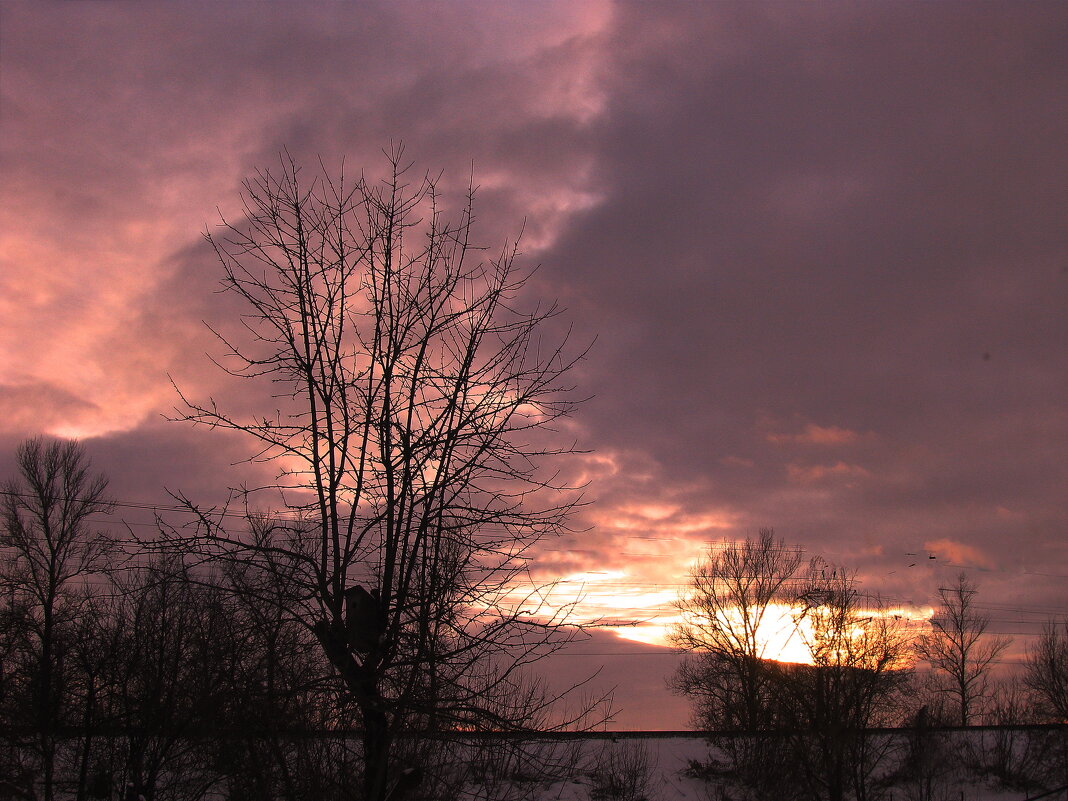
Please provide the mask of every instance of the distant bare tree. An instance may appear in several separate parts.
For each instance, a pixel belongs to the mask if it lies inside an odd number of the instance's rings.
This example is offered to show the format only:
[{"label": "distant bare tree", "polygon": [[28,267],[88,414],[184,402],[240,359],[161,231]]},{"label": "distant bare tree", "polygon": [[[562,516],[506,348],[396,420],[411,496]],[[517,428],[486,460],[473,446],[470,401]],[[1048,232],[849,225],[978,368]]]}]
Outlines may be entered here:
[{"label": "distant bare tree", "polygon": [[754,731],[767,727],[767,693],[771,681],[765,661],[779,655],[769,652],[771,604],[791,605],[796,594],[794,583],[804,556],[799,549],[787,547],[783,539],[776,540],[772,529],[762,529],[757,538],[722,545],[712,544],[706,557],[692,569],[688,591],[677,603],[683,621],[672,631],[673,644],[694,654],[681,667],[674,680],[676,689],[694,698],[698,705],[698,722],[706,728]]},{"label": "distant bare tree", "polygon": [[225,674],[234,667],[231,653],[237,633],[227,631],[228,610],[223,607],[220,592],[195,580],[181,560],[169,555],[153,559],[115,580],[117,597],[112,613],[112,635],[115,651],[109,695],[112,720],[119,732],[122,749],[122,779],[148,798],[165,799],[181,795],[180,784],[202,782],[206,764],[193,736],[216,726],[225,701]]},{"label": "distant bare tree", "polygon": [[[872,773],[884,755],[865,731],[870,727],[893,721],[903,689],[909,681],[912,634],[878,599],[860,596],[849,573],[816,557],[802,571],[802,554],[763,529],[759,538],[716,549],[692,571],[692,591],[678,603],[684,621],[675,631],[676,644],[697,651],[674,676],[673,686],[695,700],[697,722],[708,728],[749,732],[752,736],[712,736],[713,743],[726,760],[714,760],[704,767],[715,778],[733,782],[745,798],[819,798],[841,801],[851,795],[863,801],[869,790]],[[785,620],[791,636],[807,650],[810,664],[778,663],[767,625],[771,604],[783,604],[775,622]]]},{"label": "distant bare tree", "polygon": [[[317,738],[294,736],[300,732],[351,728],[352,712],[330,677],[332,669],[308,629],[299,625],[278,604],[257,602],[255,593],[247,593],[248,574],[255,570],[231,563],[225,573],[215,577],[227,590],[227,660],[232,666],[222,680],[220,717],[224,733],[210,745],[214,767],[225,778],[230,798],[301,800],[305,798],[330,799],[329,786],[338,786],[346,767],[345,762],[358,760],[342,737],[332,742]],[[225,733],[254,731],[255,737],[234,738]]]},{"label": "distant bare tree", "polygon": [[847,570],[816,560],[811,561],[795,614],[798,631],[812,657],[812,665],[783,666],[782,686],[790,697],[794,750],[812,796],[841,801],[851,794],[859,801],[869,797],[871,777],[885,755],[867,731],[874,726],[894,724],[904,708],[903,695],[910,683],[914,633],[899,616],[891,614],[879,597],[861,596]]},{"label": "distant bare tree", "polygon": [[[771,644],[781,632],[771,630],[780,624],[792,625],[788,611],[796,597],[803,552],[776,538],[772,529],[762,529],[757,537],[738,542],[710,544],[707,555],[693,566],[689,586],[677,603],[682,620],[672,633],[674,644],[688,652],[670,680],[673,690],[692,699],[696,725],[711,732],[768,732],[784,726],[783,692],[778,683],[780,676],[773,659],[779,655]],[[758,735],[751,737],[711,734],[716,756],[705,767],[711,776],[736,782],[755,797],[786,797],[782,780],[790,771],[784,765],[787,755],[779,743]]]},{"label": "distant bare tree", "polygon": [[108,697],[117,657],[115,629],[111,615],[115,607],[105,593],[87,593],[82,612],[72,633],[68,665],[71,675],[67,689],[72,701],[71,722],[78,727],[80,741],[76,753],[70,755],[71,767],[68,772],[75,777],[67,783],[74,786],[75,801],[86,801],[96,783],[98,794],[104,777],[94,764],[94,755],[102,750],[100,746],[106,739],[103,729],[114,720],[108,720]]},{"label": "distant bare tree", "polygon": [[37,438],[24,441],[15,452],[19,475],[2,486],[3,527],[0,531],[0,551],[3,555],[0,578],[27,628],[26,667],[28,672],[33,720],[41,766],[45,801],[55,798],[56,732],[61,723],[66,696],[64,689],[64,662],[72,640],[72,631],[82,614],[87,597],[83,582],[106,568],[112,540],[91,528],[91,516],[110,511],[113,505],[106,495],[107,478],[91,472],[91,464],[82,447],[74,441],[46,441]]},{"label": "distant bare tree", "polygon": [[[446,221],[432,178],[415,174],[398,148],[388,155],[390,175],[380,184],[321,174],[307,182],[294,162],[283,157],[279,171],[264,170],[245,185],[245,219],[208,236],[223,266],[224,288],[245,304],[245,343],[223,340],[228,351],[221,363],[233,375],[269,383],[269,413],[245,417],[183,397],[182,420],[245,433],[257,442],[254,461],[274,460],[280,473],[271,488],[284,496],[284,510],[246,535],[228,530],[204,513],[199,534],[185,542],[205,557],[247,565],[245,592],[280,609],[313,632],[361,712],[365,766],[363,794],[368,801],[381,801],[399,775],[391,757],[398,732],[413,728],[510,729],[524,725],[502,700],[519,696],[524,669],[567,636],[556,618],[532,617],[541,607],[516,587],[529,582],[528,559],[536,542],[563,530],[577,497],[538,466],[543,459],[572,452],[571,443],[556,444],[554,427],[576,402],[564,378],[578,357],[566,355],[563,341],[549,342],[543,331],[556,306],[520,311],[529,274],[517,266],[515,245],[486,260],[472,241],[472,190],[456,221]],[[552,699],[529,699],[536,708]]]},{"label": "distant bare tree", "polygon": [[1068,787],[1068,715],[1068,618],[1050,619],[1044,627],[1041,637],[1028,650],[1023,681],[1030,692],[1034,711],[1040,720],[1061,725],[1055,729],[1043,732],[1037,739],[1043,748],[1040,760],[1045,787]]},{"label": "distant bare tree", "polygon": [[1068,724],[1068,618],[1059,621],[1051,620],[1044,626],[1042,634],[1037,643],[1028,649],[1024,680],[1034,699],[1036,711],[1047,721]]},{"label": "distant bare tree", "polygon": [[945,681],[936,684],[936,691],[952,696],[957,713],[956,722],[963,727],[971,724],[979,707],[991,697],[990,668],[1011,643],[1011,638],[987,634],[990,618],[978,610],[975,603],[977,588],[962,571],[953,586],[939,588],[941,606],[931,621],[932,631],[917,641],[918,652]]}]

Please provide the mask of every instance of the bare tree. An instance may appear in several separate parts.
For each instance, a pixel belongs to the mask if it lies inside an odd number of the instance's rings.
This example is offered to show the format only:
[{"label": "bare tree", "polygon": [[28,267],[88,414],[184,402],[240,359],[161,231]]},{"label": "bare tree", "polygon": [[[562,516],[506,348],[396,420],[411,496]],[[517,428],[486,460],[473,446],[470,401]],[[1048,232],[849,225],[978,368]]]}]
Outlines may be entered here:
[{"label": "bare tree", "polygon": [[779,622],[771,608],[773,604],[791,605],[795,589],[793,585],[803,558],[801,551],[775,539],[772,529],[762,529],[757,539],[710,546],[708,555],[692,569],[690,590],[676,603],[683,620],[672,633],[674,645],[700,655],[685,662],[676,677],[676,688],[702,701],[701,722],[708,728],[754,731],[766,727],[766,694],[770,679],[764,662],[779,654],[769,651],[775,632],[768,630]]},{"label": "bare tree", "polygon": [[211,733],[224,721],[226,706],[234,701],[230,676],[237,668],[236,646],[248,633],[231,630],[232,615],[221,589],[194,575],[179,557],[169,554],[150,560],[115,582],[119,595],[112,613],[116,654],[111,687],[113,719],[124,736],[124,780],[150,799],[174,798],[193,785],[203,784],[208,764],[200,746],[205,732]]},{"label": "bare tree", "polygon": [[1068,722],[1068,618],[1060,621],[1051,620],[1044,626],[1042,634],[1037,643],[1028,649],[1024,680],[1033,697],[1036,710],[1046,721],[1061,723]]},{"label": "bare tree", "polygon": [[[320,732],[332,728],[350,728],[351,713],[330,677],[332,669],[310,632],[295,622],[279,604],[257,603],[254,593],[246,593],[247,574],[256,571],[231,563],[226,573],[216,577],[221,586],[228,588],[227,660],[232,666],[222,679],[221,734],[211,746],[214,767],[225,779],[231,798],[277,798],[294,801],[307,797],[322,799],[332,797],[328,788],[344,775],[346,763],[359,758],[342,738],[330,743],[321,738],[293,736],[299,732]],[[255,737],[231,737],[227,732],[255,732]]]},{"label": "bare tree", "polygon": [[7,481],[2,490],[3,527],[0,531],[0,548],[3,554],[2,580],[15,608],[21,609],[27,626],[29,679],[45,801],[52,801],[55,795],[56,732],[61,723],[65,697],[63,685],[63,663],[72,638],[72,630],[82,614],[85,602],[84,581],[106,568],[110,547],[110,539],[90,527],[91,516],[110,511],[106,477],[91,472],[90,462],[80,444],[72,441],[46,441],[37,438],[24,441],[17,449],[18,478]]},{"label": "bare tree", "polygon": [[781,746],[755,733],[772,731],[784,725],[781,687],[775,664],[783,625],[793,628],[788,611],[795,598],[803,552],[776,539],[772,529],[762,529],[756,539],[709,545],[708,554],[693,567],[687,592],[676,602],[682,618],[671,635],[675,645],[688,652],[669,682],[675,692],[688,696],[693,703],[695,724],[710,732],[749,732],[754,737],[709,734],[716,755],[705,768],[721,779],[728,779],[759,796],[784,797],[780,780],[787,772],[774,769],[786,758]]},{"label": "bare tree", "polygon": [[844,569],[816,559],[810,563],[805,583],[799,595],[795,615],[797,630],[811,656],[811,665],[784,666],[781,686],[790,699],[793,750],[811,792],[830,801],[841,801],[850,793],[859,801],[868,797],[871,777],[885,755],[867,731],[874,726],[893,724],[903,708],[902,695],[910,683],[914,633],[899,615],[892,614],[878,596],[862,596],[855,587],[855,578]]},{"label": "bare tree", "polygon": [[917,642],[918,651],[945,680],[936,684],[936,691],[953,697],[957,713],[956,720],[961,726],[971,725],[978,709],[990,696],[990,669],[1011,642],[1011,638],[987,634],[990,618],[978,610],[975,601],[977,587],[962,571],[953,586],[939,588],[941,607],[931,621],[932,631]]},{"label": "bare tree", "polygon": [[1029,738],[1028,744],[1040,746],[1035,773],[1042,777],[1042,787],[1068,787],[1068,737],[1065,730],[1068,725],[1068,618],[1048,620],[1039,639],[1028,648],[1023,679],[1023,683],[1028,688],[1033,713],[1038,720],[1058,725]]},{"label": "bare tree", "polygon": [[[816,558],[802,571],[802,554],[763,530],[759,539],[715,549],[693,570],[693,590],[678,603],[684,621],[675,631],[676,644],[698,651],[674,676],[674,687],[695,699],[698,723],[710,728],[749,732],[749,736],[713,736],[713,742],[726,759],[709,763],[705,768],[718,779],[732,781],[745,798],[823,798],[840,801],[851,793],[860,800],[866,796],[873,770],[883,756],[865,730],[889,721],[909,677],[910,633],[902,621],[886,611],[878,600],[860,597],[848,572]],[[808,664],[779,663],[781,643],[788,635],[807,653]]]},{"label": "bare tree", "polygon": [[515,245],[486,260],[472,241],[472,190],[454,222],[444,218],[434,179],[416,176],[399,148],[388,154],[389,175],[381,184],[321,174],[307,182],[288,156],[277,171],[264,170],[245,185],[245,219],[208,236],[223,266],[225,288],[246,305],[244,343],[220,336],[228,351],[221,363],[229,373],[272,386],[271,414],[246,418],[184,397],[181,418],[246,434],[258,443],[252,460],[273,460],[278,468],[277,490],[284,509],[246,534],[229,531],[205,513],[199,536],[188,542],[208,557],[245,563],[245,593],[276,605],[312,631],[361,712],[365,766],[364,796],[371,801],[384,798],[395,776],[391,755],[397,733],[413,726],[474,729],[522,726],[499,702],[521,686],[523,670],[561,636],[558,620],[529,616],[540,611],[533,594],[520,592],[534,544],[564,529],[577,496],[540,468],[542,459],[572,452],[572,444],[554,445],[554,424],[571,410],[576,399],[564,376],[577,359],[541,334],[556,306],[519,311],[529,273],[517,267]]},{"label": "bare tree", "polygon": [[106,738],[101,737],[107,721],[107,698],[110,678],[114,675],[116,648],[115,628],[110,614],[114,609],[111,598],[102,593],[88,593],[82,612],[72,633],[68,668],[72,674],[67,690],[72,699],[72,712],[77,715],[70,721],[77,724],[80,740],[77,754],[71,756],[75,801],[85,801],[96,784],[100,784],[102,774],[94,770],[93,758]]}]

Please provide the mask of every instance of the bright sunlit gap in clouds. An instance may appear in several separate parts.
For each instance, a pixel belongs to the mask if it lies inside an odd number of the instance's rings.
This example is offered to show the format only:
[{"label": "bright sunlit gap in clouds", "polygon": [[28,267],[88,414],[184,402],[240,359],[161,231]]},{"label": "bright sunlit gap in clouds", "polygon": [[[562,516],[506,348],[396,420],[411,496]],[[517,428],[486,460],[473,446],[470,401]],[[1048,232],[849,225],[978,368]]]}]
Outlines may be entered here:
[{"label": "bright sunlit gap in clouds", "polygon": [[[557,612],[566,609],[566,619],[570,622],[609,631],[624,640],[659,647],[673,647],[671,636],[673,629],[684,619],[674,606],[679,594],[676,588],[665,589],[652,584],[643,586],[641,579],[622,570],[587,571],[564,576],[545,596],[545,611]],[[812,664],[813,657],[808,644],[817,640],[810,620],[802,618],[799,608],[785,603],[775,603],[768,606],[757,630],[758,650],[763,658],[782,662]],[[915,608],[858,609],[860,617],[894,617],[908,626],[925,626],[935,611],[931,607]],[[739,630],[741,618],[739,613],[737,621]]]}]

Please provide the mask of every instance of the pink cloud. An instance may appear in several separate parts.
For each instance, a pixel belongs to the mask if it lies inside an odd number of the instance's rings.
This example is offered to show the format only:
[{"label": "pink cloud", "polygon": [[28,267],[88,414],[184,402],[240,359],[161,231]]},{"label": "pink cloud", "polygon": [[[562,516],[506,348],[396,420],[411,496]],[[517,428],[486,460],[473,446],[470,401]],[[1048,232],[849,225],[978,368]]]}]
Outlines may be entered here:
[{"label": "pink cloud", "polygon": [[803,465],[791,463],[787,465],[787,475],[789,482],[797,484],[811,484],[831,480],[841,481],[865,478],[870,475],[869,471],[858,465],[839,461],[832,465]]},{"label": "pink cloud", "polygon": [[808,422],[801,431],[792,433],[776,432],[769,432],[765,435],[768,442],[779,445],[792,444],[824,446],[844,445],[855,443],[865,436],[855,431],[834,425],[828,426],[821,426]]},{"label": "pink cloud", "polygon": [[995,564],[983,551],[976,547],[947,538],[943,538],[935,540],[924,542],[924,548],[932,553],[937,557],[960,566],[969,567],[993,568]]}]

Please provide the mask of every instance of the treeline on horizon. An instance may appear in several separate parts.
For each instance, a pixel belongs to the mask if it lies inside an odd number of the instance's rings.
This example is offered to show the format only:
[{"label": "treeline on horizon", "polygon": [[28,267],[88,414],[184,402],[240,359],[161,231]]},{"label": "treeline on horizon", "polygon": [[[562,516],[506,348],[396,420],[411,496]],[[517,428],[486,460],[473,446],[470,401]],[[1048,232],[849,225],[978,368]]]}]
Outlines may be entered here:
[{"label": "treeline on horizon", "polygon": [[[93,527],[100,515],[112,511],[105,477],[95,474],[78,443],[33,439],[18,448],[19,475],[2,486],[3,591],[0,624],[0,797],[21,798],[199,798],[210,789],[228,798],[345,798],[344,788],[364,769],[360,709],[312,631],[250,592],[251,569],[236,559],[206,566],[202,553],[165,546],[179,534],[160,523],[159,538],[137,545]],[[991,671],[1009,641],[986,632],[987,619],[975,609],[976,587],[963,576],[941,592],[943,604],[926,633],[879,609],[878,600],[860,595],[846,571],[810,560],[763,530],[757,539],[710,546],[708,557],[694,566],[689,592],[678,601],[686,621],[674,631],[676,644],[689,653],[671,679],[672,688],[693,700],[695,727],[708,732],[714,747],[708,761],[692,768],[710,781],[783,795],[782,776],[826,798],[868,797],[892,750],[897,771],[928,772],[962,759],[1013,786],[1048,787],[1048,772],[1065,768],[1064,731],[1016,732],[1010,748],[1003,735],[984,751],[971,741],[968,754],[949,754],[935,735],[941,727],[1065,723],[1068,625],[1051,620],[1017,676]],[[519,727],[434,718],[429,699],[408,724],[396,758],[403,770],[420,770],[421,798],[448,797],[442,766],[459,764],[455,745],[481,732],[520,731]],[[814,664],[786,664],[765,657],[763,639],[755,635],[770,604],[794,603]],[[478,776],[517,761],[551,775],[564,763],[556,754],[521,755],[507,741],[490,739],[481,744],[482,760],[471,768]],[[891,749],[875,728],[907,727],[911,739]],[[533,707],[525,731],[559,730]],[[920,659],[931,669],[914,671]]]},{"label": "treeline on horizon", "polygon": [[[693,766],[699,775],[731,785],[741,798],[877,799],[895,787],[922,801],[946,797],[952,782],[992,780],[1003,788],[1043,792],[1068,789],[1068,621],[1050,619],[1016,671],[995,669],[1012,640],[988,631],[990,620],[977,602],[978,588],[962,571],[952,585],[938,588],[940,605],[928,625],[919,626],[877,596],[862,593],[854,573],[817,557],[809,560],[766,528],[755,538],[710,546],[707,555],[693,566],[688,590],[677,603],[682,619],[673,634],[674,643],[688,653],[671,678],[672,690],[691,699],[695,726],[710,731],[715,748],[706,762]],[[790,636],[801,642],[812,664],[781,663],[771,659],[767,630],[785,605]],[[967,727],[980,724],[1008,727],[1054,723],[1052,727],[967,736]],[[906,727],[905,739],[885,736],[887,727]]]},{"label": "treeline on horizon", "polygon": [[[22,443],[16,456],[21,473],[0,487],[0,582],[0,799],[198,799],[208,795],[230,799],[362,799],[365,722],[356,699],[312,629],[284,611],[300,599],[264,605],[255,568],[240,560],[208,561],[206,553],[186,549],[179,533],[159,520],[156,537],[140,541],[95,528],[100,516],[112,511],[105,476],[93,473],[84,448],[77,442],[35,438]],[[604,722],[581,713],[547,716],[549,697],[536,680],[506,686],[525,690],[525,696],[496,696],[491,686],[479,697],[487,709],[458,716],[454,698],[433,697],[434,688],[386,688],[381,697],[409,715],[390,755],[396,770],[388,798],[403,798],[405,781],[422,789],[412,798],[451,798],[459,785],[516,771],[535,778],[573,769],[552,745],[477,739],[478,732],[558,731]],[[271,522],[252,516],[243,535],[261,538]],[[449,740],[449,732],[466,738],[459,752]],[[603,706],[599,701],[583,705],[583,712]]]},{"label": "treeline on horizon", "polygon": [[[104,476],[94,475],[82,448],[77,443],[30,440],[19,448],[20,475],[3,486],[3,603],[0,615],[0,709],[1,713],[0,798],[118,798],[128,784],[147,797],[189,797],[161,783],[180,784],[189,794],[195,786],[233,783],[231,798],[270,798],[265,782],[294,782],[305,798],[323,790],[339,771],[351,770],[355,754],[341,742],[291,739],[293,734],[356,725],[349,702],[309,634],[239,590],[243,566],[233,563],[229,570],[199,569],[179,552],[126,553],[126,543],[94,528],[95,518],[111,509]],[[281,758],[283,735],[291,740]]]}]

